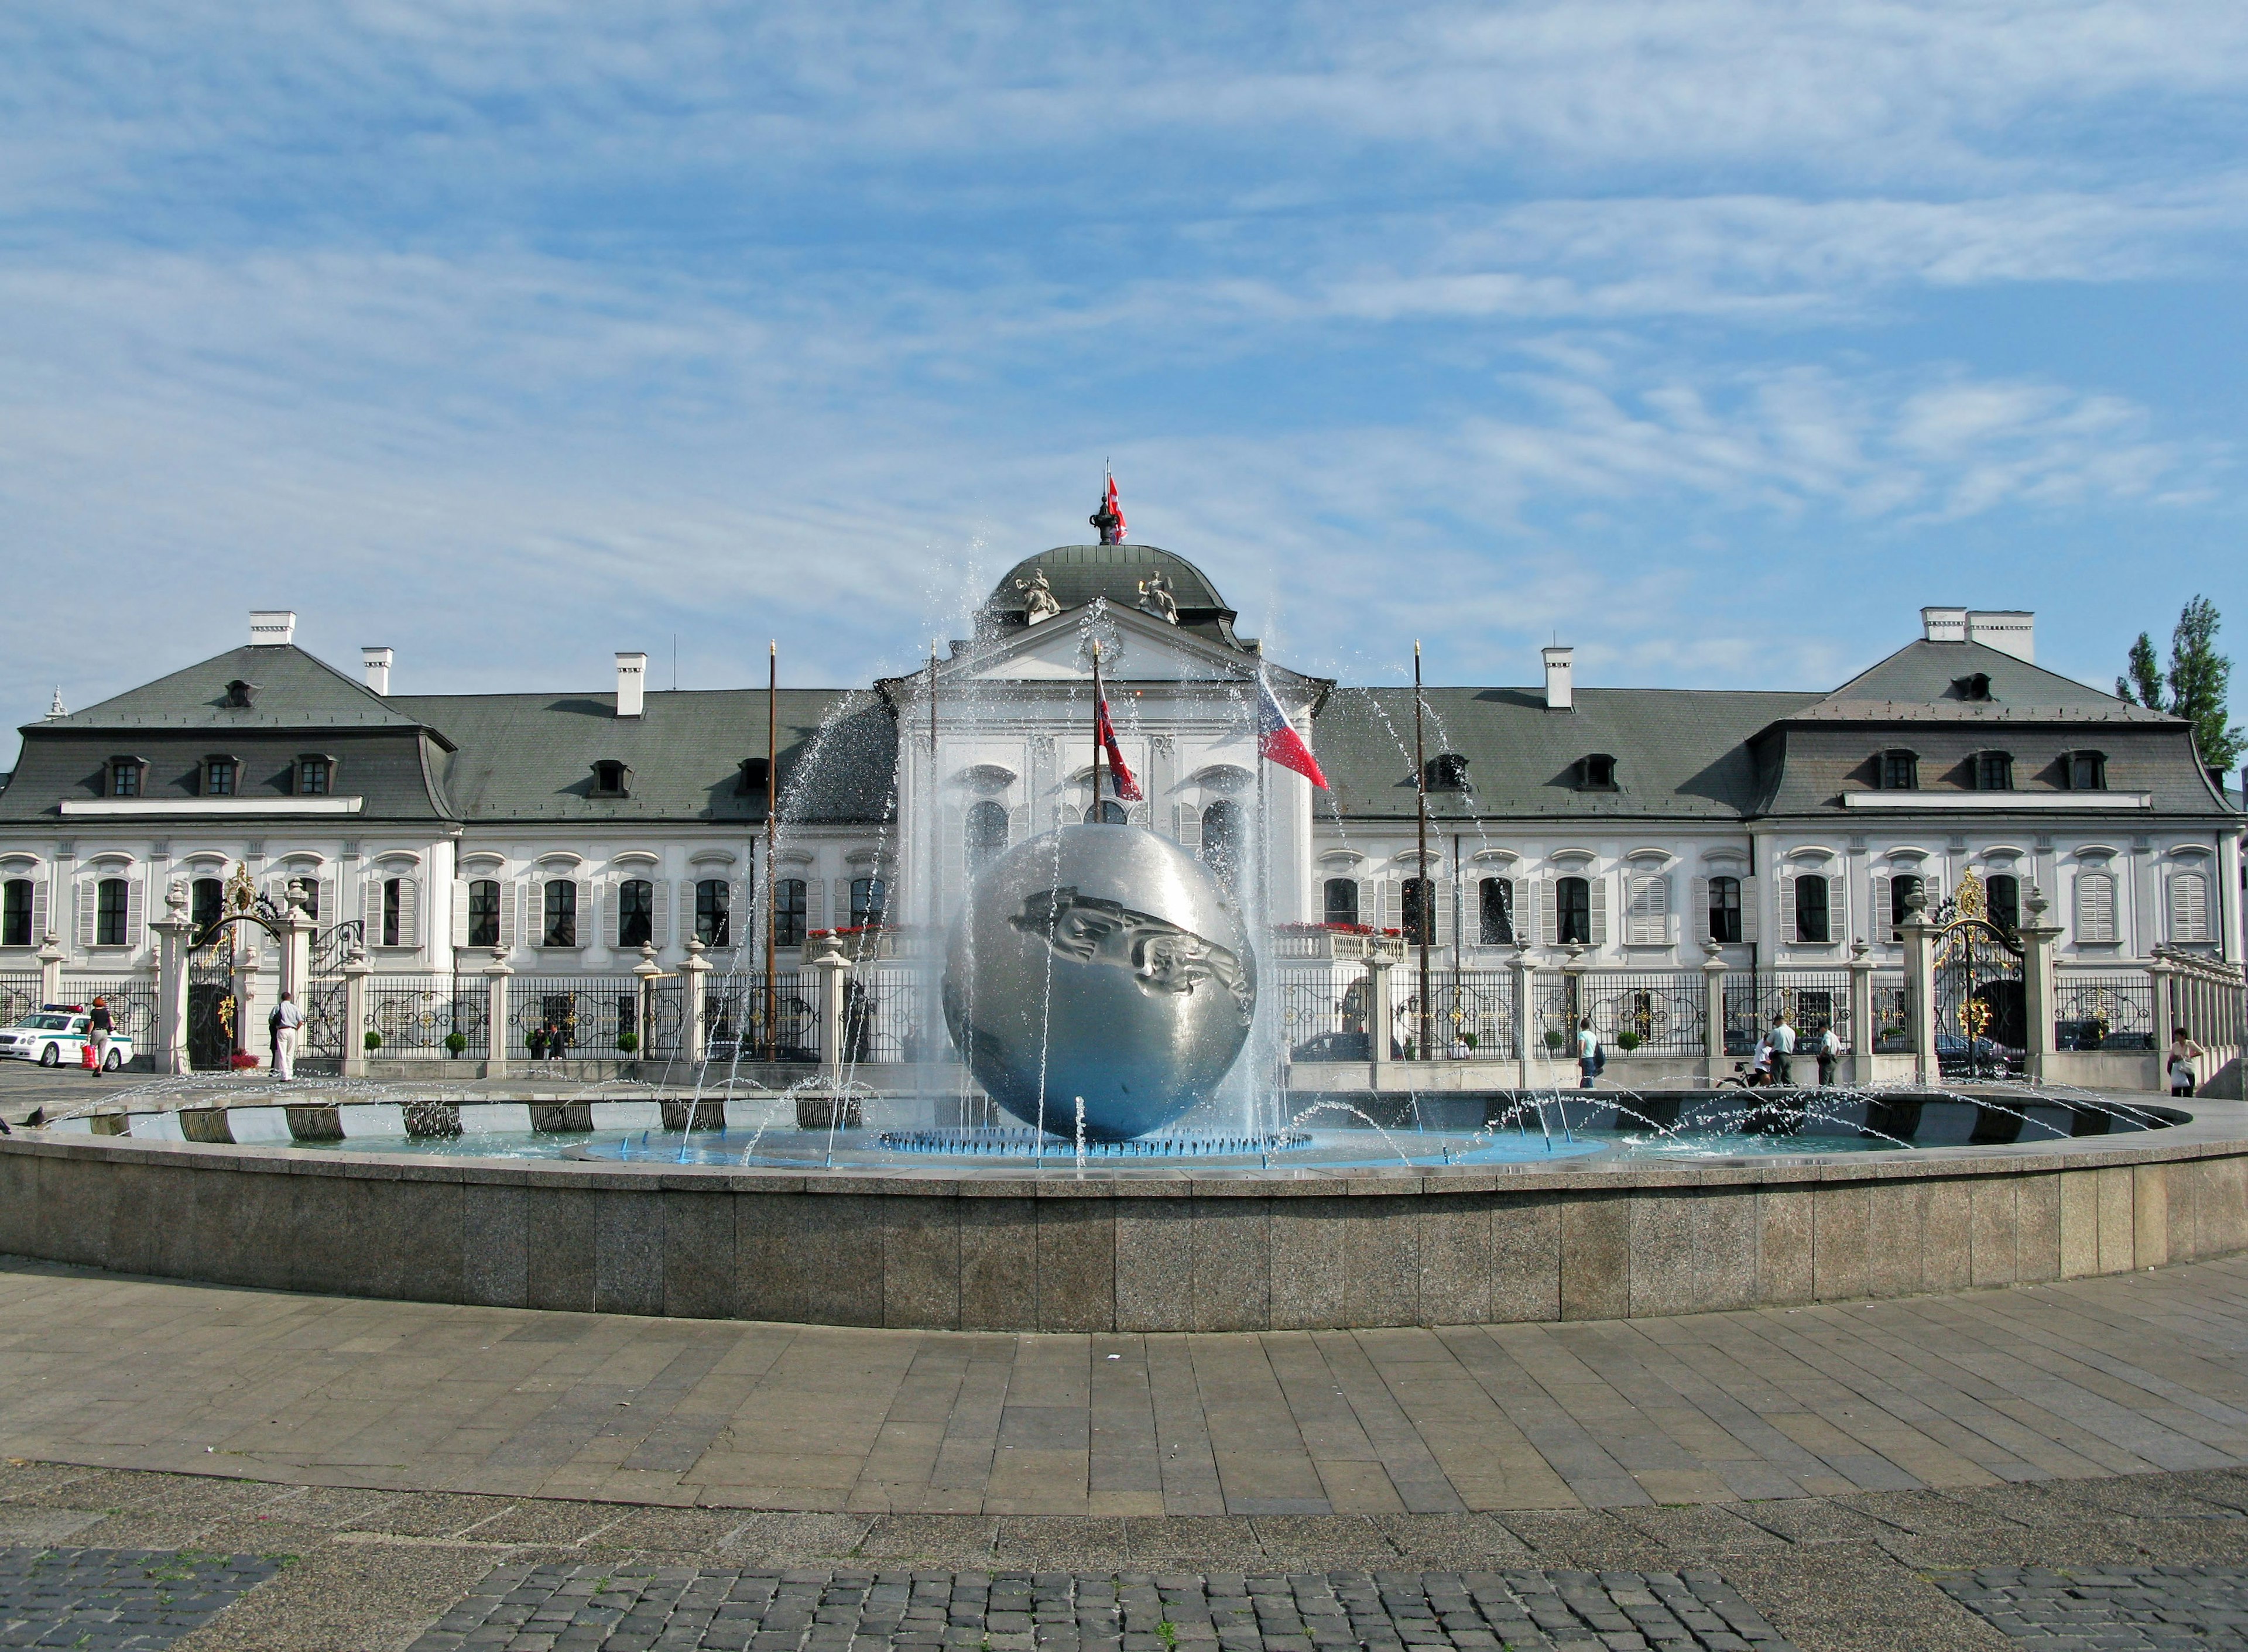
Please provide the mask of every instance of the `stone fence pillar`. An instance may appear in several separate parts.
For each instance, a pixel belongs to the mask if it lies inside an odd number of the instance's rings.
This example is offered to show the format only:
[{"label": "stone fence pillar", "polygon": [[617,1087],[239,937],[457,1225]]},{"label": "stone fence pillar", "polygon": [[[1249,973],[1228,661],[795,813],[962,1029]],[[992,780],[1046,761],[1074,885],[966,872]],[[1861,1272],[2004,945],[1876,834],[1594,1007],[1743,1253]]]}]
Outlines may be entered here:
[{"label": "stone fence pillar", "polygon": [[2058,926],[2047,926],[2043,919],[2050,903],[2034,885],[2024,895],[2023,906],[2028,920],[2016,931],[2024,946],[2025,1028],[2024,1075],[2030,1083],[2041,1083],[2049,1076],[2056,1045],[2053,949],[2061,931]]},{"label": "stone fence pillar", "polygon": [[318,924],[305,914],[307,893],[302,880],[291,879],[284,890],[285,909],[278,926],[280,947],[280,991],[291,996],[301,1014],[308,1004],[311,942]]},{"label": "stone fence pillar", "polygon": [[1873,1082],[1874,1050],[1877,1038],[1873,1004],[1873,978],[1874,968],[1868,942],[1861,936],[1852,943],[1849,967],[1850,1066],[1851,1083],[1861,1087]]},{"label": "stone fence pillar", "polygon": [[184,881],[174,881],[167,896],[167,915],[149,925],[158,933],[159,966],[156,1042],[153,1053],[154,1071],[167,1074],[183,1074],[191,1071],[188,1046],[188,978],[194,924],[189,914],[188,892]]},{"label": "stone fence pillar", "polygon": [[644,1063],[654,1059],[655,1011],[656,984],[664,976],[653,942],[641,943],[640,962],[633,969],[639,982],[637,1024],[636,1058]]},{"label": "stone fence pillar", "polygon": [[1532,1086],[1532,1040],[1535,1035],[1534,1013],[1534,970],[1526,949],[1518,945],[1506,964],[1511,977],[1513,1033],[1517,1052],[1518,1086],[1525,1090]]},{"label": "stone fence pillar", "polygon": [[510,981],[513,974],[505,949],[495,945],[491,949],[491,962],[482,970],[487,984],[487,1055],[484,1070],[486,1078],[506,1078],[511,1057]]},{"label": "stone fence pillar", "polygon": [[699,937],[690,936],[686,944],[687,956],[680,970],[682,984],[683,1048],[687,1061],[693,1066],[700,1066],[707,1060],[707,1038],[704,1019],[706,978],[712,967],[705,956],[706,947]]},{"label": "stone fence pillar", "polygon": [[341,968],[346,984],[343,1034],[342,1073],[345,1077],[366,1077],[368,1068],[368,1058],[365,1041],[367,1026],[367,979],[374,973],[374,967],[362,948],[356,948]]},{"label": "stone fence pillar", "polygon": [[1925,919],[1925,896],[1916,888],[1909,897],[1908,916],[1900,928],[1904,945],[1906,1006],[1911,1030],[1916,1081],[1926,1086],[1940,1080],[1940,1067],[1936,1044],[1936,1030],[1933,971],[1932,929]]},{"label": "stone fence pillar", "polygon": [[2152,982],[2153,1046],[2156,1073],[2155,1090],[2168,1091],[2168,1052],[2173,1029],[2178,1023],[2176,999],[2176,966],[2173,963],[2166,948],[2156,946],[2149,971]]},{"label": "stone fence pillar", "polygon": [[50,929],[44,936],[41,949],[37,956],[40,976],[40,1003],[59,1003],[62,999],[62,972],[65,954],[55,932]]},{"label": "stone fence pillar", "polygon": [[1725,1057],[1724,978],[1725,972],[1721,943],[1711,936],[1703,943],[1706,958],[1701,967],[1704,976],[1705,1035],[1704,1045],[1705,1079],[1713,1086],[1723,1077]]},{"label": "stone fence pillar", "polygon": [[1394,1032],[1391,975],[1395,961],[1370,951],[1367,962],[1368,975],[1367,1032],[1372,1087],[1379,1091],[1391,1062],[1391,1041]]},{"label": "stone fence pillar", "polygon": [[819,1033],[823,1073],[831,1086],[840,1086],[846,1054],[845,1025],[846,985],[852,965],[839,938],[830,934],[819,939],[819,950],[812,961],[821,977],[821,1025]]}]

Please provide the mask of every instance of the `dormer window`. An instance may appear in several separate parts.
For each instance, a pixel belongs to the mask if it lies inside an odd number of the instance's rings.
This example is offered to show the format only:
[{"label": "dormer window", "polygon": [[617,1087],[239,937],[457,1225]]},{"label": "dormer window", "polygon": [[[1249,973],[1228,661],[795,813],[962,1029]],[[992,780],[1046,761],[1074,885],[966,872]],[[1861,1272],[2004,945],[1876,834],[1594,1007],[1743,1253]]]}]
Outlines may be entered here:
[{"label": "dormer window", "polygon": [[622,762],[615,760],[600,760],[593,764],[593,778],[591,795],[597,797],[624,798],[628,796],[631,771]]},{"label": "dormer window", "polygon": [[109,760],[107,767],[107,795],[115,798],[136,798],[143,795],[146,760],[136,757],[115,757]]},{"label": "dormer window", "polygon": [[2064,788],[2073,791],[2101,791],[2107,789],[2104,754],[2095,751],[2077,751],[2064,754],[2060,765]]},{"label": "dormer window", "polygon": [[202,794],[207,797],[221,798],[236,796],[238,790],[239,762],[231,756],[213,755],[206,757],[202,766]]},{"label": "dormer window", "polygon": [[1877,785],[1879,789],[1888,791],[1909,791],[1917,789],[1916,754],[1902,749],[1892,749],[1880,753],[1877,758]]},{"label": "dormer window", "polygon": [[1615,757],[1608,754],[1590,754],[1580,760],[1578,790],[1617,790]]},{"label": "dormer window", "polygon": [[1973,789],[1981,792],[2005,792],[2013,790],[2011,754],[2002,751],[1984,751],[1977,753],[1971,757],[1970,768]]},{"label": "dormer window", "polygon": [[305,754],[296,759],[294,776],[296,794],[302,796],[326,796],[332,792],[333,759],[322,754]]},{"label": "dormer window", "polygon": [[736,791],[737,796],[764,797],[768,785],[769,759],[763,757],[741,759]]},{"label": "dormer window", "polygon": [[1426,786],[1431,792],[1463,792],[1467,790],[1469,758],[1461,754],[1445,751],[1429,760]]},{"label": "dormer window", "polygon": [[237,678],[229,682],[225,689],[224,706],[232,709],[248,709],[253,705],[259,686]]},{"label": "dormer window", "polygon": [[1954,680],[1953,685],[1962,700],[1972,702],[1989,702],[1992,698],[1990,676],[1984,673],[1976,673]]}]

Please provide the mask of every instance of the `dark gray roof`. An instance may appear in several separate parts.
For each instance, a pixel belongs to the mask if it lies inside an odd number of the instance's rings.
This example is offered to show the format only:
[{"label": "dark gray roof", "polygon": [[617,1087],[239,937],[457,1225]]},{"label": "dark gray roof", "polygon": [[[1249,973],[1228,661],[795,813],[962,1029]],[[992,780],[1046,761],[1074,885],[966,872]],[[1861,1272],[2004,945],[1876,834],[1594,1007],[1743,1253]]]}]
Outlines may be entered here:
[{"label": "dark gray roof", "polygon": [[[28,726],[45,730],[197,729],[241,730],[324,728],[412,729],[415,719],[357,682],[295,645],[244,645],[185,668],[83,709]],[[228,684],[239,679],[257,689],[248,707],[229,705]]]},{"label": "dark gray roof", "polygon": [[[740,791],[740,762],[764,757],[767,746],[766,692],[744,689],[649,692],[639,719],[618,719],[613,693],[393,696],[399,711],[444,731],[457,749],[445,764],[442,778],[447,799],[463,820],[764,820],[763,786]],[[784,819],[875,819],[887,817],[894,753],[894,723],[876,696],[867,691],[787,689],[776,701]],[[593,797],[593,764],[620,760],[630,770],[627,797]]]},{"label": "dark gray roof", "polygon": [[1244,647],[1231,631],[1236,616],[1200,568],[1175,553],[1149,545],[1116,544],[1057,546],[1020,561],[1002,578],[985,605],[986,628],[995,623],[1003,629],[1021,625],[1025,615],[1025,596],[1014,584],[1041,570],[1064,613],[1103,599],[1112,607],[1131,611],[1141,604],[1140,582],[1160,570],[1170,583],[1181,628],[1231,648]]},{"label": "dark gray roof", "polygon": [[[2056,721],[2163,722],[2168,716],[1979,643],[1921,641],[1911,642],[1819,700],[1817,705],[1797,716],[1827,720],[1943,719],[2002,716],[2020,719],[2046,716]],[[1968,701],[1960,684],[1977,674],[1989,678],[1990,700]]]},{"label": "dark gray roof", "polygon": [[[1748,741],[1758,730],[1818,699],[1811,694],[1580,688],[1572,710],[1548,710],[1540,689],[1439,688],[1426,690],[1428,757],[1452,751],[1468,757],[1469,792],[1431,792],[1432,819],[1551,816],[1732,819],[1752,813],[1760,787]],[[1412,689],[1338,688],[1314,721],[1312,744],[1330,784],[1336,809],[1347,818],[1411,818],[1415,812]],[[1616,790],[1577,790],[1580,761],[1594,753],[1615,757]]]}]

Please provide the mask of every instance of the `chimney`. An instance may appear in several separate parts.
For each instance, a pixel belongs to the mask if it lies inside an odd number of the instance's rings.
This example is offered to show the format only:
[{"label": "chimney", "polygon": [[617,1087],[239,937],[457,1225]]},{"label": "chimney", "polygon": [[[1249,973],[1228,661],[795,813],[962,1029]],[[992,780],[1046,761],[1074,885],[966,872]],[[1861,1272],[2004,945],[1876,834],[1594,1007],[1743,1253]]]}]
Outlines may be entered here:
[{"label": "chimney", "polygon": [[1967,639],[1967,612],[1964,607],[1925,607],[1921,611],[1923,626],[1923,640],[1932,642],[1964,642]]},{"label": "chimney", "polygon": [[291,644],[298,615],[292,611],[250,611],[250,641],[253,646],[280,646]]},{"label": "chimney", "polygon": [[620,717],[640,717],[642,714],[648,655],[643,652],[620,652],[615,655],[616,667],[616,715]]},{"label": "chimney", "polygon": [[387,647],[364,647],[361,651],[367,686],[375,695],[387,697],[389,693],[389,675],[394,659],[394,650]]},{"label": "chimney", "polygon": [[1965,614],[1965,638],[2033,664],[2034,661],[2034,614],[2028,611],[1970,611]]},{"label": "chimney", "polygon": [[1566,646],[1548,646],[1541,650],[1545,675],[1546,703],[1548,709],[1568,709],[1573,707],[1573,648]]}]

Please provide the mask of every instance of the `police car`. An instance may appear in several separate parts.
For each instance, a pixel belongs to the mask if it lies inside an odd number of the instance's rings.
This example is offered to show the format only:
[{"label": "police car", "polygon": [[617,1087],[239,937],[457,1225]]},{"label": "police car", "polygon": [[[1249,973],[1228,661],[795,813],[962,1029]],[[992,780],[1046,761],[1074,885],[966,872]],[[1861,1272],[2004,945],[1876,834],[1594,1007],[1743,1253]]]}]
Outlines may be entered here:
[{"label": "police car", "polygon": [[[45,1066],[83,1066],[89,1016],[84,1005],[48,1004],[28,1015],[10,1027],[0,1030],[0,1059],[34,1060]],[[106,1071],[115,1072],[134,1057],[134,1040],[123,1032],[112,1032],[104,1066]]]}]

